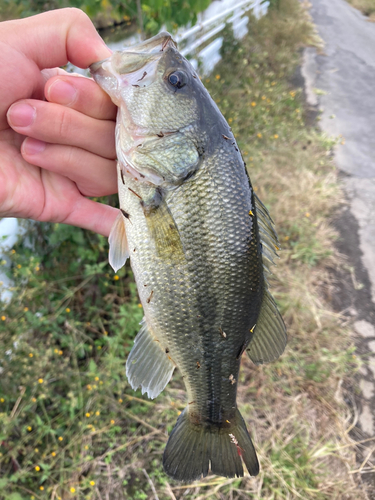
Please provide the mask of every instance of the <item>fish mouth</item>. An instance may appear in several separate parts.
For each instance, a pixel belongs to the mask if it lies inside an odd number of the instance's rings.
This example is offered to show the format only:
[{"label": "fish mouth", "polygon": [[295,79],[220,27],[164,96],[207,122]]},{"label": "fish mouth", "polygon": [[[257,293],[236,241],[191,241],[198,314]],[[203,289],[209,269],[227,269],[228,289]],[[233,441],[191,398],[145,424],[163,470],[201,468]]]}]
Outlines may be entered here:
[{"label": "fish mouth", "polygon": [[108,58],[92,64],[89,69],[95,80],[101,76],[105,76],[114,72],[118,75],[126,75],[137,71],[141,69],[149,63],[158,60],[166,48],[171,47],[177,48],[177,44],[168,32],[162,32],[148,40],[144,41],[120,51],[116,51]]},{"label": "fish mouth", "polygon": [[175,49],[177,45],[168,32],[162,32],[148,40],[144,41],[120,51],[113,52],[109,58],[92,64],[89,68],[94,79],[110,96],[113,102],[119,107],[119,111],[117,120],[118,126],[121,121],[126,124],[127,133],[131,138],[131,146],[124,151],[118,150],[118,159],[123,166],[122,171],[125,176],[160,186],[164,181],[163,177],[150,171],[142,172],[138,171],[132,163],[131,156],[131,151],[144,143],[146,139],[159,140],[165,135],[176,131],[161,131],[155,134],[146,128],[137,126],[130,114],[121,96],[122,91],[127,87],[147,87],[154,82],[157,74],[158,62],[165,50],[171,47]]}]

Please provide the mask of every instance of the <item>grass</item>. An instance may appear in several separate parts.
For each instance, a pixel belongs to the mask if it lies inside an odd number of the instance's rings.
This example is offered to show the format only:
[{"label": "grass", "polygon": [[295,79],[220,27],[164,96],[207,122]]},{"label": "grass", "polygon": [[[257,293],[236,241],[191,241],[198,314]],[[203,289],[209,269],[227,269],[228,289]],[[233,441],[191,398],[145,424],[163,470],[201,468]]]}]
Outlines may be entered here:
[{"label": "grass", "polygon": [[160,463],[167,437],[185,403],[185,393],[179,373],[155,401],[150,401],[130,389],[124,373],[124,364],[142,315],[129,267],[114,275],[107,265],[107,244],[104,238],[62,225],[37,225],[30,234],[36,249],[31,253],[29,242],[20,242],[3,263],[14,281],[12,302],[2,305],[0,323],[1,380],[0,395],[0,496],[9,500],[131,499],[188,500],[240,499],[265,500],[359,500],[366,497],[356,482],[355,446],[349,436],[354,417],[343,402],[342,381],[351,378],[359,363],[347,329],[339,315],[333,312],[328,301],[331,278],[326,268],[337,266],[338,259],[333,244],[336,235],[328,222],[338,206],[340,194],[330,153],[333,141],[306,127],[302,92],[290,83],[299,59],[299,48],[313,39],[312,27],[297,0],[280,0],[277,8],[258,22],[250,18],[250,34],[239,44],[227,34],[222,61],[204,82],[230,123],[241,147],[255,189],[275,220],[282,248],[271,286],[287,324],[290,342],[283,356],[273,364],[256,367],[244,356],[240,376],[238,404],[252,435],[261,463],[260,476],[228,479],[211,476],[193,484],[180,484],[165,477]]},{"label": "grass", "polygon": [[364,15],[369,16],[370,20],[371,21],[375,21],[375,4],[374,0],[348,0],[348,1],[352,6],[361,11]]}]

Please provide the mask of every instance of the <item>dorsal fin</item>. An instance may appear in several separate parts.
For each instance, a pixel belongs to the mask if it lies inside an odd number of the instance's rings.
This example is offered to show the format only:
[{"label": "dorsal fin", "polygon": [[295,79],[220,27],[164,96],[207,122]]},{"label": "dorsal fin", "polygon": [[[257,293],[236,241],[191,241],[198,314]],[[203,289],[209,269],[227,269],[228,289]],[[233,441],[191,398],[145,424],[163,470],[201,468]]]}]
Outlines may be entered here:
[{"label": "dorsal fin", "polygon": [[257,196],[254,194],[255,205],[257,216],[260,240],[262,248],[262,259],[265,278],[265,286],[261,308],[256,325],[254,325],[254,335],[246,351],[251,360],[256,364],[261,364],[276,360],[281,355],[285,348],[287,341],[286,327],[275,302],[268,289],[267,277],[270,273],[270,265],[274,264],[274,257],[278,257],[276,250],[279,250],[279,243],[273,222],[267,209]]},{"label": "dorsal fin", "polygon": [[259,234],[262,247],[263,267],[266,275],[271,274],[269,268],[270,264],[274,264],[274,257],[278,258],[277,250],[279,250],[280,246],[277,235],[275,230],[273,221],[267,209],[254,192],[254,197],[257,216],[259,230]]}]

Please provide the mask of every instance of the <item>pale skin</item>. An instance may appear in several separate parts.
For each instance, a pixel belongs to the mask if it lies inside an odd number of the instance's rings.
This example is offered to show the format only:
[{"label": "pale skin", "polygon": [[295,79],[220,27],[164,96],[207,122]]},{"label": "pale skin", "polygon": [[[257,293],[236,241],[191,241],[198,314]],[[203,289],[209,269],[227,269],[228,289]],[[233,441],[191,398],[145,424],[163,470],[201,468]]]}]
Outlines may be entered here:
[{"label": "pale skin", "polygon": [[99,197],[117,192],[115,142],[114,137],[116,109],[107,95],[91,79],[69,75],[57,68],[70,61],[81,69],[110,56],[110,52],[101,39],[87,16],[79,9],[60,9],[25,19],[0,23],[0,65],[2,72],[0,89],[0,217],[15,217],[71,224],[108,236],[118,212],[115,208],[93,201],[88,197]]}]

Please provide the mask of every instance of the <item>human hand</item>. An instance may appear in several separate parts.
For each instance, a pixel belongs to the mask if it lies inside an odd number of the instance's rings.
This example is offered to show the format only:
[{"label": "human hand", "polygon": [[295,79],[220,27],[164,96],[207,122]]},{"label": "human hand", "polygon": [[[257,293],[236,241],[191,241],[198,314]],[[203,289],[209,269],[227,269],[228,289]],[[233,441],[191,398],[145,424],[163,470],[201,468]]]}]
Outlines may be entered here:
[{"label": "human hand", "polygon": [[68,60],[79,67],[85,67],[110,55],[110,51],[103,43],[89,19],[82,11],[75,9],[60,9],[22,20],[0,23],[0,58],[3,76],[0,82],[0,183],[0,216],[28,217],[35,220],[67,223],[92,230],[107,236],[117,214],[117,209],[89,200],[86,196],[103,196],[117,191],[116,180],[114,135],[116,108],[105,93],[91,79],[67,75],[64,71],[54,67],[66,64]]}]

